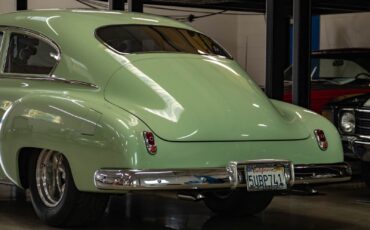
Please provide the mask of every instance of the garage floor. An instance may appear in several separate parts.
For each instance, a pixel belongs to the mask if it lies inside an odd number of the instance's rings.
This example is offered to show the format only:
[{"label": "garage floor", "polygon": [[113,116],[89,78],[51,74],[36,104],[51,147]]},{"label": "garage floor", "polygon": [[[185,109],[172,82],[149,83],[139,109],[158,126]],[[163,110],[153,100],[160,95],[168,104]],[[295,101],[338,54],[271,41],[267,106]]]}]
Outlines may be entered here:
[{"label": "garage floor", "polygon": [[[89,229],[148,229],[152,230],[161,229],[225,229],[229,230],[236,229],[349,229],[370,229],[370,189],[365,188],[364,184],[360,182],[351,182],[344,184],[327,186],[319,188],[320,194],[313,196],[293,194],[293,195],[275,197],[268,209],[263,213],[254,217],[244,218],[226,218],[215,216],[200,202],[183,201],[164,197],[141,195],[131,195],[126,198],[117,197],[98,227]],[[1,186],[0,187],[0,230],[38,229],[36,230],[56,229],[47,227],[40,222],[34,213],[30,202],[17,201],[12,198],[10,186]]]}]

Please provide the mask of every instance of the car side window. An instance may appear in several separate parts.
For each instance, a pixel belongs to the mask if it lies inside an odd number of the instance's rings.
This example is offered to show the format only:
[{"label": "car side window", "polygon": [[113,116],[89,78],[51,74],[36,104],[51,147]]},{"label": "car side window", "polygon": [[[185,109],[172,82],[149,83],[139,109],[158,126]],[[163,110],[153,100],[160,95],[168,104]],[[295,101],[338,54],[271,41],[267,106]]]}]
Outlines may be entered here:
[{"label": "car side window", "polygon": [[57,59],[58,53],[56,49],[52,46],[46,42],[40,39],[33,37],[24,34],[12,33],[10,37],[10,41],[6,61],[4,72],[7,73],[32,74],[43,74],[47,75],[51,73],[54,67],[57,63]]}]

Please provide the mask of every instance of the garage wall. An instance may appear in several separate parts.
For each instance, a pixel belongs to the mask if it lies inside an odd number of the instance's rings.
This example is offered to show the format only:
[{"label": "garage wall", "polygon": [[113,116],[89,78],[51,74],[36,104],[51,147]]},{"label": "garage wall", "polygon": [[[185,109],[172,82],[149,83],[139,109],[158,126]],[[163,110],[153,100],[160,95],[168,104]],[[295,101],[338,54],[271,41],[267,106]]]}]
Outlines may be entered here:
[{"label": "garage wall", "polygon": [[219,15],[221,16],[214,16],[207,18],[197,20],[191,24],[192,26],[218,41],[221,44],[233,55],[231,56],[237,56],[238,52],[237,41],[237,26],[235,26],[237,23],[237,16],[225,16]]},{"label": "garage wall", "polygon": [[370,38],[369,27],[370,13],[357,13],[355,14],[349,14],[333,15],[321,16],[321,37],[320,41],[322,49],[336,48],[359,47],[370,47]]},{"label": "garage wall", "polygon": [[[28,0],[28,8],[31,9],[53,8],[82,8],[86,7],[86,6],[74,0]],[[0,0],[0,13],[3,13],[12,12],[16,10],[16,0]]]},{"label": "garage wall", "polygon": [[12,12],[12,11],[16,10],[16,0],[0,0],[0,13]]},{"label": "garage wall", "polygon": [[51,8],[85,8],[86,6],[74,0],[28,0],[28,8],[31,9]]},{"label": "garage wall", "polygon": [[266,52],[266,23],[264,15],[253,15],[249,16],[238,16],[237,29],[238,27],[237,36],[237,54],[236,58],[240,65],[245,68],[250,76],[260,85],[264,85],[265,81]]}]

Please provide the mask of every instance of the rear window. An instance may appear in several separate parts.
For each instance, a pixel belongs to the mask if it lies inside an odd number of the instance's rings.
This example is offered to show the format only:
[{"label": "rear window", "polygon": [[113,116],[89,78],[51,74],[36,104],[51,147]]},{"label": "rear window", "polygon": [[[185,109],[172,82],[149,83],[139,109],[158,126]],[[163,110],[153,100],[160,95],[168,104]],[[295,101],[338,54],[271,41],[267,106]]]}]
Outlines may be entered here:
[{"label": "rear window", "polygon": [[97,29],[96,33],[98,38],[108,45],[111,48],[122,53],[142,53],[157,52],[184,53],[210,55],[217,55],[231,58],[229,54],[218,44],[208,37],[202,34],[189,30],[171,27],[147,25],[115,25],[113,26],[108,26]]}]

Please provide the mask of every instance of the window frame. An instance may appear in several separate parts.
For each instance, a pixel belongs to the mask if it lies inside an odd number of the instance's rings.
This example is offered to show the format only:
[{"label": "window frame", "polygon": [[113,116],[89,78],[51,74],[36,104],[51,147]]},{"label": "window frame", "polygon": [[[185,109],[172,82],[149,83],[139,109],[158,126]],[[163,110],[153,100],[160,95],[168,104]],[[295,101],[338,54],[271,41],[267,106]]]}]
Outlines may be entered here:
[{"label": "window frame", "polygon": [[100,37],[97,32],[101,29],[104,28],[114,26],[158,26],[162,27],[178,29],[182,29],[194,32],[202,35],[208,38],[217,45],[223,49],[228,56],[224,56],[212,54],[195,54],[193,55],[198,55],[219,56],[224,57],[227,59],[234,60],[233,56],[232,56],[228,50],[224,48],[221,44],[214,39],[201,32],[187,28],[171,26],[161,25],[143,24],[139,24],[131,23],[129,24],[112,24],[101,26],[95,29],[94,34],[95,38],[102,44],[110,50],[118,54],[123,55],[129,55],[134,54],[132,55],[145,54],[151,54],[155,53],[164,54],[192,54],[190,53],[172,52],[168,51],[164,52],[129,52],[131,53],[125,52],[121,52],[117,50],[108,44],[102,39]]},{"label": "window frame", "polygon": [[5,30],[2,28],[0,28],[0,34],[2,34],[2,37],[0,41],[0,56],[3,56],[1,55],[3,44],[4,44],[5,36]]},{"label": "window frame", "polygon": [[[61,59],[61,51],[59,46],[49,38],[42,34],[28,29],[17,27],[0,27],[0,31],[3,31],[3,44],[0,50],[1,54],[0,73],[2,77],[17,78],[22,78],[43,79],[49,79],[54,77],[54,73]],[[15,73],[5,72],[6,62],[10,50],[10,39],[12,34],[19,34],[29,36],[35,38],[44,42],[54,48],[57,53],[55,59],[55,63],[49,74],[25,73]]]}]

